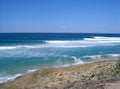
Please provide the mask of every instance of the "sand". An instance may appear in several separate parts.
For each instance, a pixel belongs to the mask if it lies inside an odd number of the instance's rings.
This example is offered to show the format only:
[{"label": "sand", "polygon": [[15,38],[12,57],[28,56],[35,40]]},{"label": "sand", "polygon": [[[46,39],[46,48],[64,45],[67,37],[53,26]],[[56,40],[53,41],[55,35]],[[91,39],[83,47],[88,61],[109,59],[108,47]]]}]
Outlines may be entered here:
[{"label": "sand", "polygon": [[[53,68],[48,68],[39,70],[32,73],[28,74],[25,75],[17,78],[13,81],[5,82],[7,83],[0,84],[0,89],[111,89],[110,87],[108,88],[102,88],[102,85],[107,84],[105,85],[109,84],[113,86],[115,86],[115,81],[119,81],[119,78],[113,79],[111,76],[114,70],[116,63],[116,61],[113,61],[109,60],[107,61],[103,61],[97,62],[86,64],[77,65],[65,67]],[[101,83],[101,87],[100,85]]]}]

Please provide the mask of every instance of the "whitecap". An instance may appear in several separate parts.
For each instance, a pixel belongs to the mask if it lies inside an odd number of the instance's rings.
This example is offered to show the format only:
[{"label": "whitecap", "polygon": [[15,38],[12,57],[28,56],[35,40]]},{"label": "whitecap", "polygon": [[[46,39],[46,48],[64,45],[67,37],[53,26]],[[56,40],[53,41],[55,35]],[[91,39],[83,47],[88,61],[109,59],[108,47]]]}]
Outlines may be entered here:
[{"label": "whitecap", "polygon": [[22,45],[10,46],[0,46],[0,50],[6,50],[21,49],[25,49],[40,48],[74,48],[85,47],[100,46],[109,46],[120,45],[120,37],[100,37],[96,36],[92,38],[85,38],[82,40],[45,40],[45,43],[43,44],[26,45]]}]

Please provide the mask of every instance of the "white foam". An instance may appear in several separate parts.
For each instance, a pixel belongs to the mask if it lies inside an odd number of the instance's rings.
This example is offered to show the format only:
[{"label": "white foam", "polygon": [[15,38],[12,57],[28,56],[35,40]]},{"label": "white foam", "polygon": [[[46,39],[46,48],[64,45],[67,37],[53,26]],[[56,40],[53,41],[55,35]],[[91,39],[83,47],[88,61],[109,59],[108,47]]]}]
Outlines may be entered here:
[{"label": "white foam", "polygon": [[0,50],[3,50],[14,49],[17,47],[15,46],[2,46],[1,48],[0,46]]},{"label": "white foam", "polygon": [[89,38],[84,38],[85,41],[90,41],[94,42],[95,41],[99,43],[120,43],[120,37],[101,37],[95,36],[97,37]]},{"label": "white foam", "polygon": [[[5,73],[1,74],[0,75],[0,83],[3,83],[9,81],[13,81],[14,80],[18,77],[23,75],[25,74],[18,74],[12,75],[8,75]],[[37,69],[30,69],[32,70],[28,70],[27,73],[29,73],[37,71]]]},{"label": "white foam", "polygon": [[119,57],[120,55],[120,54],[108,54],[108,56],[117,57]]},{"label": "white foam", "polygon": [[90,56],[85,56],[82,58],[91,58],[92,59],[101,58],[101,55],[92,55]]},{"label": "white foam", "polygon": [[22,76],[22,74],[14,74],[16,75],[11,76],[13,75],[3,76],[1,76],[0,79],[0,83],[1,83],[14,80],[16,77]]},{"label": "white foam", "polygon": [[69,43],[69,41],[61,40],[52,40],[50,41],[45,41],[45,42],[53,44],[51,43]]},{"label": "white foam", "polygon": [[45,41],[50,44],[54,44],[58,45],[58,44],[62,45],[63,48],[64,46],[67,47],[86,47],[100,45],[113,45],[120,44],[120,37],[101,37],[95,36],[97,37],[89,38],[85,38],[82,40],[57,40]]},{"label": "white foam", "polygon": [[81,59],[74,56],[70,57],[73,58],[75,63],[79,64],[83,64],[84,63]]},{"label": "white foam", "polygon": [[9,75],[2,73],[4,74],[0,74],[0,84],[8,81],[12,81],[16,79],[16,78],[28,73],[34,72],[38,69],[31,69],[33,70],[28,70],[27,73],[21,74]]},{"label": "white foam", "polygon": [[30,45],[24,45],[10,46],[0,46],[0,50],[7,50],[18,49],[22,49],[27,48],[25,49],[36,48],[73,48],[84,47],[99,46],[107,46],[120,45],[120,37],[101,37],[95,36],[97,37],[89,38],[85,38],[82,40],[49,40],[51,41],[47,40],[46,40],[44,44]]},{"label": "white foam", "polygon": [[119,57],[120,55],[118,54],[100,54],[102,55],[97,55],[85,56],[82,58],[88,58],[95,59],[99,59],[103,57],[104,56],[109,57],[107,58],[112,57]]},{"label": "white foam", "polygon": [[27,73],[29,73],[37,71],[37,69],[30,69],[32,70],[28,70]]},{"label": "white foam", "polygon": [[80,45],[82,46],[75,44],[77,45],[73,44],[45,44],[43,45],[34,45],[28,46],[30,45],[26,46],[28,45],[16,46],[2,46],[1,45],[0,50],[9,50],[20,49],[24,49],[27,48],[25,49],[38,48],[72,48],[85,47],[90,47],[86,45],[87,46],[83,45]]}]

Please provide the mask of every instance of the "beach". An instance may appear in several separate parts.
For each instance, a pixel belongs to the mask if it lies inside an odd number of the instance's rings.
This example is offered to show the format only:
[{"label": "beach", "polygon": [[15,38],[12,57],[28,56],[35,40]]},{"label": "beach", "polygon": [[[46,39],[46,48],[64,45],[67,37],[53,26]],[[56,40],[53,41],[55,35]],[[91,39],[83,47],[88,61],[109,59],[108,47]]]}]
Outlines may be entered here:
[{"label": "beach", "polygon": [[76,87],[80,87],[83,89],[85,89],[83,85],[90,86],[88,85],[94,82],[99,82],[104,80],[108,80],[113,81],[111,79],[111,75],[114,69],[115,64],[119,57],[120,49],[120,34],[108,34],[88,33],[0,33],[0,89],[52,89],[65,89],[70,86],[72,88],[70,89],[75,89]]},{"label": "beach", "polygon": [[[119,80],[119,78],[113,79],[115,78],[111,77],[115,67],[116,63],[116,61],[109,60],[107,61],[103,61],[91,63],[84,64],[78,65],[74,65],[66,67],[50,68],[41,69],[36,71],[35,72],[24,75],[17,78],[13,81],[9,81],[0,85],[0,89],[98,89],[94,87],[99,87],[100,84],[110,83]],[[106,88],[99,88],[102,89],[108,89]],[[96,85],[98,85],[97,86],[93,86]]]},{"label": "beach", "polygon": [[120,0],[85,0],[0,0],[0,89],[120,89],[120,12]]},{"label": "beach", "polygon": [[90,63],[99,61],[110,60],[114,60],[118,59],[120,51],[120,34],[110,34],[90,33],[0,33],[0,83],[6,82],[7,81],[14,80],[15,78],[37,70],[40,69],[56,67],[61,67],[74,65]]}]

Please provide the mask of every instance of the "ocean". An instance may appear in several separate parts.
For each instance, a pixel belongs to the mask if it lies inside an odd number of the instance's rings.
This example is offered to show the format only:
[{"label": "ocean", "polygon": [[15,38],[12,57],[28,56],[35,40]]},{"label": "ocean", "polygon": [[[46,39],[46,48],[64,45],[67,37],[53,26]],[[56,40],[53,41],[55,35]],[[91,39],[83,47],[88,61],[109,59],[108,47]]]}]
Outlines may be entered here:
[{"label": "ocean", "polygon": [[13,80],[17,77],[22,75],[28,73],[35,71],[38,69],[45,68],[54,67],[65,66],[81,64],[95,62],[95,61],[110,60],[108,59],[114,60],[118,59],[120,51],[120,34],[106,34],[88,33],[0,33],[0,84],[9,80]]}]

